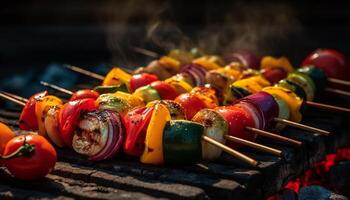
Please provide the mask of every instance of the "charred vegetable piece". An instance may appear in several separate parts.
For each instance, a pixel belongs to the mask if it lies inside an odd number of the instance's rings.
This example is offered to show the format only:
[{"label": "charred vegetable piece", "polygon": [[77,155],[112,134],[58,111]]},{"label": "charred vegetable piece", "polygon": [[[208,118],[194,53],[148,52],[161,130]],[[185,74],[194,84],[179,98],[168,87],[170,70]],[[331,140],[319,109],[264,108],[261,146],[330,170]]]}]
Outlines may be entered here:
[{"label": "charred vegetable piece", "polygon": [[93,112],[89,112],[83,115],[78,125],[78,129],[75,131],[73,139],[73,147],[75,151],[83,155],[88,156],[90,160],[102,160],[109,159],[116,155],[122,147],[124,140],[124,131],[122,125],[120,116],[117,112],[109,111],[97,111]]},{"label": "charred vegetable piece", "polygon": [[50,139],[56,146],[61,147],[65,146],[65,144],[59,130],[59,113],[62,106],[58,105],[56,106],[50,107],[46,115],[44,124],[47,135]]},{"label": "charred vegetable piece", "polygon": [[60,110],[59,117],[59,128],[62,138],[64,142],[68,147],[72,147],[72,141],[74,133],[75,130],[80,120],[81,115],[85,112],[92,111],[97,109],[97,106],[95,100],[91,99],[83,99],[79,100],[71,101],[63,105],[62,109]]},{"label": "charred vegetable piece", "polygon": [[[203,125],[204,127],[204,135],[205,135],[221,143],[225,144],[225,140],[224,137],[228,132],[228,125],[224,118],[218,113],[216,111],[209,109],[204,109],[200,111],[193,117],[192,121],[196,122]],[[207,141],[202,141],[202,156],[203,160],[208,160],[212,161],[215,160],[221,156],[222,150],[219,148],[213,145],[206,142]]]},{"label": "charred vegetable piece", "polygon": [[184,108],[178,103],[174,102],[176,101],[168,100],[158,100],[156,101],[148,102],[147,107],[153,107],[157,104],[162,104],[166,106],[170,113],[172,121],[173,120],[175,120],[186,119],[185,112]]},{"label": "charred vegetable piece", "polygon": [[52,107],[57,106],[61,106],[63,103],[60,99],[54,96],[49,95],[44,97],[36,103],[35,108],[35,112],[38,123],[38,134],[43,136],[46,137],[45,120],[48,110]]}]

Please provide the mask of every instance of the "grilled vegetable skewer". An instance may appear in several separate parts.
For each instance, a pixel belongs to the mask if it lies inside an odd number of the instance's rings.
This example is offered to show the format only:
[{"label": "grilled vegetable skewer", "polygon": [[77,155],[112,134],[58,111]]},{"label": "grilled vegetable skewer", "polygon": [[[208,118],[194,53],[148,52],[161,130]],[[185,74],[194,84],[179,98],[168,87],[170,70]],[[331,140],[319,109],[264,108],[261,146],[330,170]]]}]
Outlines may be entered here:
[{"label": "grilled vegetable skewer", "polygon": [[[255,166],[257,163],[257,162],[251,159],[232,149],[225,147],[223,150],[229,153],[234,155],[240,159],[241,159],[247,162],[251,165]],[[219,144],[208,137],[207,136],[203,136],[202,139],[212,144],[220,147],[221,148],[224,146],[221,144]],[[267,147],[265,147],[261,146],[260,144],[260,148],[263,147],[263,149],[269,149],[270,152],[278,153],[282,153],[278,150]],[[97,156],[97,159],[95,155],[94,157],[89,158],[91,159],[95,159],[100,160],[98,159],[103,159],[106,157],[102,156],[102,157]],[[89,155],[94,153],[94,151],[90,151],[95,148],[90,149],[89,153],[84,153],[85,155]],[[79,153],[79,145],[76,144],[75,146],[78,146],[75,148]],[[143,162],[147,163],[149,161],[146,161],[147,159]],[[180,123],[188,123],[184,121]],[[79,139],[75,139],[75,141],[79,141]],[[85,122],[79,122],[84,124]],[[154,131],[151,131],[151,133],[154,133]],[[159,164],[157,163],[152,163],[155,164]],[[259,146],[259,145],[255,145],[255,146]],[[142,158],[141,156],[141,160],[142,162]],[[146,143],[147,145],[147,140]],[[74,147],[74,142],[73,144]],[[82,120],[84,121],[84,119]],[[93,121],[92,119],[91,121]],[[72,140],[74,141],[74,139]]]}]

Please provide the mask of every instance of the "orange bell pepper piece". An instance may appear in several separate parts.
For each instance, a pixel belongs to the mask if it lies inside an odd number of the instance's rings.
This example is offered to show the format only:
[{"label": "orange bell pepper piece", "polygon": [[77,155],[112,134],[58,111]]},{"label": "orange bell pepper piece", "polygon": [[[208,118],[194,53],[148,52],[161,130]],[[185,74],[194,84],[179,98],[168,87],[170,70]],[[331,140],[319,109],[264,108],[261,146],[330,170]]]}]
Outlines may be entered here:
[{"label": "orange bell pepper piece", "polygon": [[46,136],[45,122],[45,118],[48,111],[51,107],[56,106],[64,104],[63,103],[60,99],[54,96],[50,95],[43,97],[42,100],[36,102],[35,109],[36,116],[38,123],[38,134],[42,136]]}]

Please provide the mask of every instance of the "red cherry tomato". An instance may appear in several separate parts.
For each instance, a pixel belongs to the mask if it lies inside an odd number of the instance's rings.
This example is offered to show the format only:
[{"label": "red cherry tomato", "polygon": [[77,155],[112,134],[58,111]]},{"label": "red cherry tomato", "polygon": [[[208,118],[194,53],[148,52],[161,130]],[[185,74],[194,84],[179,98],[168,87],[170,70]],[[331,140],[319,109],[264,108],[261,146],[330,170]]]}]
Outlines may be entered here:
[{"label": "red cherry tomato", "polygon": [[71,96],[70,101],[72,101],[80,99],[90,98],[95,100],[99,97],[99,93],[96,92],[96,91],[88,89],[82,89],[84,90],[79,90],[77,91]]},{"label": "red cherry tomato", "polygon": [[67,146],[72,147],[72,142],[73,134],[78,122],[80,117],[83,111],[84,112],[91,111],[97,109],[97,105],[94,99],[78,99],[80,100],[71,101],[63,105],[62,109],[60,110],[59,117],[58,122],[59,120],[59,128],[62,138],[64,142]]},{"label": "red cherry tomato", "polygon": [[48,94],[47,90],[42,92],[38,93],[29,98],[29,99],[22,111],[22,112],[19,119],[19,125],[20,129],[25,130],[34,131],[38,130],[38,122],[36,116],[35,108],[36,102]]},{"label": "red cherry tomato", "polygon": [[153,82],[158,80],[158,77],[156,75],[145,73],[141,73],[143,74],[137,74],[132,76],[130,82],[130,88],[131,92],[133,92],[138,88],[149,84]]},{"label": "red cherry tomato", "polygon": [[[248,140],[253,141],[255,140],[255,134],[253,134],[245,130],[245,127],[249,126],[250,127],[255,127],[255,123],[251,115],[246,111],[244,109],[233,106],[227,106],[225,107],[218,107],[217,106],[216,111],[224,117],[229,126],[229,135]],[[228,142],[228,145],[232,148],[236,149],[242,146],[232,142]]]},{"label": "red cherry tomato", "polygon": [[158,93],[161,97],[161,99],[166,100],[174,100],[178,95],[178,94],[175,89],[174,86],[163,81],[154,81],[156,82],[152,82],[151,85]]},{"label": "red cherry tomato", "polygon": [[124,152],[129,155],[134,156],[141,156],[144,150],[145,146],[144,142],[145,142],[146,133],[148,125],[150,122],[151,117],[154,109],[153,107],[141,107],[133,109],[124,116],[123,121],[125,126],[126,134],[126,139],[124,143]]},{"label": "red cherry tomato", "polygon": [[9,159],[4,162],[6,167],[15,178],[26,180],[33,180],[42,178],[52,171],[55,165],[57,159],[57,155],[55,150],[53,146],[43,137],[39,135],[22,135],[14,138],[9,141],[5,147],[4,156],[10,155],[20,148],[26,143],[29,145],[33,145],[34,150],[28,153],[28,155],[23,155]]},{"label": "red cherry tomato", "polygon": [[280,68],[266,68],[262,70],[262,73],[263,77],[271,83],[271,85],[273,85],[277,83],[281,80],[287,77],[288,73],[282,69]]},{"label": "red cherry tomato", "polygon": [[199,98],[194,94],[186,93],[184,93],[180,95],[175,99],[175,102],[179,103],[184,109],[186,115],[186,119],[191,120],[196,113],[202,109],[207,108],[207,105]]},{"label": "red cherry tomato", "polygon": [[317,50],[313,52],[305,58],[302,64],[302,66],[311,65],[313,65],[324,70],[328,77],[337,78],[346,80],[350,80],[349,76],[348,75],[350,71],[347,61],[344,55],[337,51],[332,49],[317,49]]}]

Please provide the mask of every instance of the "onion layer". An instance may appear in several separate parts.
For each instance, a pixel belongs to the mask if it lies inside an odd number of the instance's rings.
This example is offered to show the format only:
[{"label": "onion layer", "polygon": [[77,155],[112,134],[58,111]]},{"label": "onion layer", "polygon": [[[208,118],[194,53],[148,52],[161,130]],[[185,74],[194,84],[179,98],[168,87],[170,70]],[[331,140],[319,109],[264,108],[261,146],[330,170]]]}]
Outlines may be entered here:
[{"label": "onion layer", "polygon": [[79,123],[79,128],[75,133],[73,139],[73,149],[77,152],[81,154],[89,156],[89,159],[97,161],[111,158],[118,153],[122,146],[124,138],[124,132],[121,120],[119,113],[108,110],[100,110],[102,111],[89,112],[83,115],[82,119]]}]

